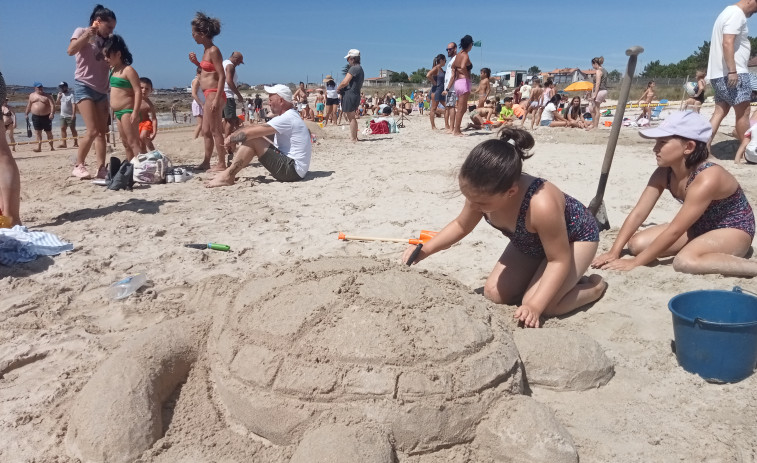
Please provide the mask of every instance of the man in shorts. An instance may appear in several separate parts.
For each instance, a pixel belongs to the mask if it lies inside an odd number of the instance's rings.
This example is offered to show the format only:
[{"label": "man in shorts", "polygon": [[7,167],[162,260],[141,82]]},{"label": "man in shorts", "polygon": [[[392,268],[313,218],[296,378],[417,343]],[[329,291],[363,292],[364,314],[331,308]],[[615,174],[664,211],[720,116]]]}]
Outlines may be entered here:
[{"label": "man in shorts", "polygon": [[261,165],[267,169],[276,180],[284,182],[292,182],[302,180],[308,172],[311,156],[311,143],[310,132],[294,107],[291,90],[284,84],[263,87],[267,93],[271,109],[276,116],[266,123],[260,123],[241,128],[225,139],[226,146],[233,149],[237,143],[241,143],[230,166],[205,185],[210,188],[233,185],[237,174],[257,157]]},{"label": "man in shorts", "polygon": [[41,152],[42,136],[42,131],[45,131],[50,147],[51,152],[55,150],[53,146],[52,123],[55,111],[55,105],[51,95],[44,92],[42,83],[38,82],[34,82],[34,92],[30,94],[25,113],[27,120],[31,111],[32,115],[32,123],[35,131],[38,144],[37,148],[31,151]]},{"label": "man in shorts", "polygon": [[[240,103],[244,104],[244,99],[237,87],[238,83],[238,75],[236,72],[236,66],[244,64],[242,52],[234,51],[228,59],[223,61],[223,65],[226,77],[226,81],[224,85],[224,90],[226,98],[226,104],[223,110],[224,128],[224,133],[227,137],[233,132],[239,128],[241,122],[236,113],[236,103],[235,96]],[[228,154],[232,154],[231,150]]]},{"label": "man in shorts", "polygon": [[445,90],[441,93],[446,96],[444,104],[445,108],[444,114],[445,128],[448,132],[452,130],[454,119],[455,121],[457,97],[454,88],[450,88],[450,80],[452,76],[452,65],[455,59],[457,52],[457,46],[455,42],[450,42],[447,47],[446,50],[448,57],[445,69],[445,80],[444,82]]},{"label": "man in shorts", "polygon": [[60,105],[61,127],[61,142],[57,148],[67,148],[67,128],[70,128],[73,141],[73,147],[78,147],[78,134],[76,128],[76,105],[74,102],[74,94],[69,88],[67,82],[62,82],[58,85],[59,91],[55,100]]},{"label": "man in shorts", "polygon": [[737,137],[742,140],[746,131],[749,127],[749,111],[751,96],[750,74],[747,66],[751,52],[746,19],[757,11],[757,0],[740,0],[736,4],[726,7],[717,18],[712,33],[707,75],[715,92],[715,109],[711,118],[712,134],[708,149],[722,121],[732,106],[735,112]]}]

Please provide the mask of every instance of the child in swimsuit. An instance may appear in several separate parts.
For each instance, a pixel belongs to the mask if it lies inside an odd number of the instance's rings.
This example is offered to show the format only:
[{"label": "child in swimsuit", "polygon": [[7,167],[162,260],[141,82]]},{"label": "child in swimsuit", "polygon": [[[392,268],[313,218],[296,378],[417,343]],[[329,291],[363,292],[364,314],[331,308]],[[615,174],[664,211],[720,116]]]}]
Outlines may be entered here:
[{"label": "child in swimsuit", "polygon": [[[711,135],[711,126],[708,119],[695,112],[675,112],[658,127],[639,132],[643,137],[656,139],[654,150],[658,165],[636,205],[624,222],[610,251],[597,257],[591,265],[596,268],[619,270],[630,270],[638,266],[647,265],[659,257],[674,256],[673,267],[676,271],[697,274],[720,274],[747,277],[757,276],[757,262],[744,258],[749,250],[755,233],[755,221],[752,209],[736,179],[721,166],[707,162],[708,154],[707,144]],[[665,189],[669,190],[675,199],[682,203],[682,207],[670,223],[651,226],[637,233],[638,229],[648,216]],[[620,259],[620,254],[626,243],[633,258]]]},{"label": "child in swimsuit", "polygon": [[143,77],[139,79],[140,81],[140,88],[142,96],[142,104],[140,110],[139,135],[140,147],[140,151],[145,153],[156,149],[152,141],[156,136],[158,127],[156,114],[154,106],[149,97],[153,90],[152,82],[149,78]]},{"label": "child in swimsuit", "polygon": [[[220,21],[216,18],[211,18],[199,11],[192,21],[192,35],[196,42],[204,47],[202,61],[198,61],[195,52],[189,53],[189,60],[202,69],[199,77],[200,85],[205,97],[205,102],[203,108],[202,133],[205,139],[205,150],[203,162],[196,168],[202,170],[209,170],[219,172],[226,169],[227,154],[225,149],[221,113],[225,105],[224,83],[226,79],[223,64],[222,55],[218,47],[214,45],[213,38],[220,33]],[[210,163],[215,145],[218,162],[212,169]]]},{"label": "child in swimsuit", "polygon": [[127,161],[131,161],[136,155],[140,154],[139,134],[138,130],[139,112],[142,102],[142,92],[134,90],[140,88],[140,81],[137,73],[131,65],[133,59],[122,37],[114,34],[106,40],[103,49],[105,60],[111,68],[110,75],[110,101],[111,107],[117,119],[118,128],[125,149]]},{"label": "child in swimsuit", "polygon": [[[485,283],[484,295],[495,303],[519,304],[514,316],[529,327],[540,327],[540,317],[566,314],[599,298],[607,285],[600,276],[582,277],[595,255],[598,246],[599,232],[596,220],[582,204],[545,180],[522,172],[522,161],[530,157],[529,151],[534,145],[534,138],[525,130],[506,127],[500,130],[499,138],[485,141],[474,148],[463,163],[458,177],[460,189],[466,199],[461,214],[423,246],[414,263],[451,246],[471,232],[482,219],[503,233],[510,241]],[[403,262],[407,262],[416,247],[408,247],[403,256]]]}]

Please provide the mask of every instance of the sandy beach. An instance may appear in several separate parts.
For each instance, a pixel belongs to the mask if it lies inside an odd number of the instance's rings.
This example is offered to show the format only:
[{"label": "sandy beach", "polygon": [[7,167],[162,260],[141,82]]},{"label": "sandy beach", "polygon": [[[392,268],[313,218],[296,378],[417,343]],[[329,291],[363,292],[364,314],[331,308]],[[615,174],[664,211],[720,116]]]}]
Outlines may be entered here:
[{"label": "sandy beach", "polygon": [[[458,214],[464,200],[457,187],[456,170],[473,146],[496,135],[492,132],[474,131],[462,139],[431,131],[427,117],[413,113],[399,134],[365,136],[359,144],[350,144],[348,127],[317,128],[310,172],[302,183],[278,183],[257,162],[242,171],[235,186],[208,190],[202,184],[212,174],[200,173],[186,183],[143,186],[117,193],[70,176],[72,149],[33,153],[28,145],[14,152],[22,177],[21,217],[28,228],[53,233],[74,245],[74,252],[0,270],[0,462],[75,462],[65,443],[70,414],[78,394],[97,370],[120,347],[151,327],[187,316],[222,313],[230,303],[218,295],[230,290],[228,275],[238,282],[274,275],[300,261],[325,257],[364,257],[399,264],[404,244],[337,240],[338,233],[411,238],[423,230],[439,230]],[[753,279],[676,274],[667,258],[654,264],[625,273],[598,270],[610,285],[601,300],[566,317],[546,320],[543,330],[560,329],[585,334],[596,340],[614,365],[615,376],[605,386],[585,391],[558,391],[532,386],[529,394],[548,407],[573,438],[581,463],[675,461],[740,462],[757,461],[757,376],[732,384],[711,384],[681,369],[672,350],[673,330],[667,302],[681,292],[703,289],[757,288]],[[137,461],[158,463],[259,461],[284,462],[292,458],[295,446],[278,446],[252,438],[227,425],[215,402],[208,357],[200,355],[183,390],[167,406],[172,416],[164,435]],[[594,196],[610,129],[604,126],[595,131],[541,127],[535,129],[535,155],[525,163],[524,171],[545,178],[587,205]],[[601,233],[600,252],[607,250],[655,167],[651,141],[640,138],[637,128],[622,128],[604,200],[612,229]],[[464,241],[414,266],[412,272],[432,272],[450,277],[472,291],[479,290],[508,241],[499,232],[482,222]],[[203,139],[192,139],[193,127],[160,132],[154,144],[178,166],[194,166],[202,160]],[[733,129],[732,113],[724,122],[713,146],[719,162],[737,178],[753,206],[757,204],[755,166],[732,164],[735,140],[725,135]],[[112,301],[105,296],[107,285],[143,270],[148,276],[148,284],[126,300]],[[413,455],[397,454],[400,462],[424,463],[476,461],[458,447]],[[669,222],[681,206],[666,192],[646,224]],[[185,248],[184,243],[226,243],[233,250],[229,253]],[[497,306],[496,310],[512,315],[515,306]]]}]

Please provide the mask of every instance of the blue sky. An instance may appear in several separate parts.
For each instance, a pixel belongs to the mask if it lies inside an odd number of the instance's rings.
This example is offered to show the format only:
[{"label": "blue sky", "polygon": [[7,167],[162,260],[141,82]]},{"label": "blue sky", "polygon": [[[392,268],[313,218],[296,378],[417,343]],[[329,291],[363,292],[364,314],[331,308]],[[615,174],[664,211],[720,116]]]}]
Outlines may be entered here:
[{"label": "blue sky", "polygon": [[[222,32],[215,40],[225,57],[235,50],[243,52],[246,64],[239,68],[240,81],[252,84],[278,82],[320,81],[323,74],[340,74],[349,48],[360,48],[366,77],[377,76],[381,68],[410,73],[421,67],[429,68],[435,55],[443,52],[446,44],[468,34],[483,42],[483,48],[474,48],[471,57],[476,70],[488,66],[494,71],[528,68],[537,64],[543,71],[564,67],[590,68],[591,57],[604,55],[606,68],[623,70],[627,61],[625,49],[635,44],[646,48],[639,58],[638,70],[651,61],[676,62],[693,53],[711,34],[712,24],[721,10],[735,1],[703,0],[616,1],[563,0],[475,2],[364,0],[320,2],[295,0],[267,2],[248,1],[134,0],[119,3],[104,1],[104,5],[114,10],[118,19],[116,32],[124,37],[133,54],[138,74],[150,77],[158,88],[186,87],[196,72],[186,57],[190,51],[202,52],[191,36],[190,21],[199,9],[222,20]],[[0,23],[0,68],[9,84],[29,85],[37,79],[52,87],[62,80],[73,81],[74,59],[65,53],[74,28],[87,25],[95,1],[2,0]]]}]

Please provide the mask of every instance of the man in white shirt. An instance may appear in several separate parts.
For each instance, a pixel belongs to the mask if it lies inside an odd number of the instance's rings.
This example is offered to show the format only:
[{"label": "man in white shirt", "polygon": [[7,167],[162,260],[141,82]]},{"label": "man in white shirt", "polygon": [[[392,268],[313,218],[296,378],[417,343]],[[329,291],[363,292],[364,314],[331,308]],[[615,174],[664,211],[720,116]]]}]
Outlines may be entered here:
[{"label": "man in white shirt", "polygon": [[238,143],[243,143],[236,153],[230,166],[205,185],[209,187],[233,186],[237,173],[250,164],[253,158],[257,157],[259,162],[267,169],[276,180],[284,182],[300,181],[304,178],[309,168],[311,155],[311,143],[310,132],[302,119],[294,108],[291,90],[286,85],[279,84],[263,87],[268,94],[270,108],[276,116],[266,123],[256,124],[239,129],[226,138],[226,146],[232,149]]},{"label": "man in white shirt", "polygon": [[442,94],[445,95],[445,100],[444,104],[445,108],[444,114],[445,124],[445,129],[451,131],[454,124],[456,112],[455,107],[456,107],[457,97],[454,88],[450,88],[450,80],[452,77],[452,65],[455,59],[457,52],[457,46],[455,42],[450,42],[446,48],[448,59],[445,68],[445,73],[444,90]]},{"label": "man in white shirt", "polygon": [[747,18],[757,11],[757,0],[741,0],[737,3],[726,7],[716,20],[713,29],[711,40],[707,75],[714,90],[716,107],[710,121],[712,126],[712,136],[709,145],[714,137],[722,121],[728,113],[732,106],[734,109],[736,120],[736,132],[739,139],[743,139],[744,134],[749,127],[749,109],[752,92],[747,64],[750,57],[750,42],[748,36]]},{"label": "man in white shirt", "polygon": [[56,102],[60,105],[61,127],[61,142],[57,148],[67,148],[67,128],[70,128],[73,139],[73,146],[78,148],[78,134],[76,128],[76,105],[74,102],[74,94],[69,88],[67,82],[62,82],[58,85],[59,91],[56,97]]}]

